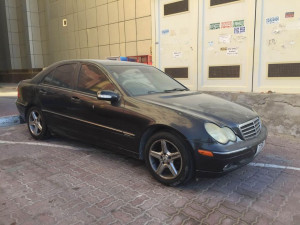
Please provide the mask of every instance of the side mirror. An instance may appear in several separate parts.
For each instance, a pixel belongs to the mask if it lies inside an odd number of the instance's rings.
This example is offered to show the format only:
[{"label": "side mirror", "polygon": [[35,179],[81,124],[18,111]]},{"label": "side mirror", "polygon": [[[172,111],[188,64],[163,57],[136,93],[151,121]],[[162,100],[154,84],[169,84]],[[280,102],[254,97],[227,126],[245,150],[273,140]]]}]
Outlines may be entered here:
[{"label": "side mirror", "polygon": [[120,96],[119,94],[109,90],[104,90],[102,91],[98,91],[97,94],[97,99],[107,101],[114,102],[118,102],[120,100]]}]

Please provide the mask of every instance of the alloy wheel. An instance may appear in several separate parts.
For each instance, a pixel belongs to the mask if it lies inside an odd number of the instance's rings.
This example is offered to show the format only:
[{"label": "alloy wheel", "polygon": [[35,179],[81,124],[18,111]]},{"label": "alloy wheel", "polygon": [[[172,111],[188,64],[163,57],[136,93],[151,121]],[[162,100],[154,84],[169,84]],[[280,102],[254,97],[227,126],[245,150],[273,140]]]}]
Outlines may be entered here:
[{"label": "alloy wheel", "polygon": [[28,120],[30,130],[32,134],[36,136],[40,135],[40,132],[41,134],[43,128],[42,125],[41,116],[38,111],[33,110],[33,112],[32,110],[29,116],[29,122]]},{"label": "alloy wheel", "polygon": [[154,141],[150,148],[149,155],[149,160],[151,167],[157,175],[164,179],[173,179],[177,177],[180,173],[182,169],[182,157],[180,152],[174,143],[164,139],[160,139],[158,140]]}]

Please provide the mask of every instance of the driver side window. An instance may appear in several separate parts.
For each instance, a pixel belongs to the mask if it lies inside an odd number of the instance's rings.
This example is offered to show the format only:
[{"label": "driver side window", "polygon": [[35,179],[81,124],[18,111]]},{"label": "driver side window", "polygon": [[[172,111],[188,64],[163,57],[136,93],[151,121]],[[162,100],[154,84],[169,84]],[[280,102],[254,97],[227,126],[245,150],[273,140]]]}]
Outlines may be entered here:
[{"label": "driver side window", "polygon": [[95,94],[99,91],[104,90],[109,90],[114,91],[115,89],[114,85],[111,82],[101,70],[96,67],[92,65],[84,64],[82,64],[79,75],[78,80],[77,90],[88,93]]}]

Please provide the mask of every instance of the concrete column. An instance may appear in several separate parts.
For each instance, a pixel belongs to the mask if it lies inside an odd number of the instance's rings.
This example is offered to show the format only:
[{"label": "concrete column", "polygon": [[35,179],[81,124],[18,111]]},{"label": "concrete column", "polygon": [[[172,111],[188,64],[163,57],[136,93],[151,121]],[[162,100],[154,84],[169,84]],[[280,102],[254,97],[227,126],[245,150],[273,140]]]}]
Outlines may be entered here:
[{"label": "concrete column", "polygon": [[25,10],[26,20],[27,24],[25,26],[27,31],[29,47],[29,51],[31,67],[34,68],[40,68],[44,67],[44,61],[43,56],[42,43],[40,25],[40,18],[38,5],[38,1],[36,0],[26,0]]}]

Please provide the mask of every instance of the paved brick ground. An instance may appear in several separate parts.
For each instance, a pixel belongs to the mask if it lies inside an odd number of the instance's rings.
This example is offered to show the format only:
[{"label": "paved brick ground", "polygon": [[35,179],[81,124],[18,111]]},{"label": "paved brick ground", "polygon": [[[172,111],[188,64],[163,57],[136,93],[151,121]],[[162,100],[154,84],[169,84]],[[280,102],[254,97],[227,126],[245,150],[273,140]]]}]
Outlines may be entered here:
[{"label": "paved brick ground", "polygon": [[14,115],[18,115],[19,113],[16,107],[15,102],[17,98],[17,84],[13,83],[10,84],[6,83],[0,83],[0,117],[5,116]]},{"label": "paved brick ground", "polygon": [[[26,144],[4,144],[0,142],[0,224],[16,225],[23,224],[77,224],[214,224],[300,224],[300,171],[292,170],[246,166],[223,177],[210,179],[198,179],[184,186],[174,188],[161,185],[154,180],[147,171],[143,162],[107,151],[97,149],[72,141],[60,138],[54,138],[42,143],[50,146],[29,145],[33,141],[24,124],[12,127],[0,129],[0,140],[19,142],[31,142]],[[272,137],[268,139],[264,152],[256,158],[255,162],[268,163],[287,166],[300,167],[300,151],[299,140],[280,137]],[[72,147],[54,147],[49,144],[67,145]]]},{"label": "paved brick ground", "polygon": [[19,113],[17,109],[15,104],[16,100],[16,97],[1,97],[0,95],[0,117],[5,116],[15,115],[19,115]]}]

